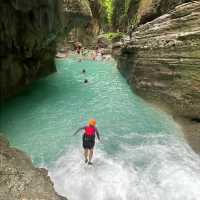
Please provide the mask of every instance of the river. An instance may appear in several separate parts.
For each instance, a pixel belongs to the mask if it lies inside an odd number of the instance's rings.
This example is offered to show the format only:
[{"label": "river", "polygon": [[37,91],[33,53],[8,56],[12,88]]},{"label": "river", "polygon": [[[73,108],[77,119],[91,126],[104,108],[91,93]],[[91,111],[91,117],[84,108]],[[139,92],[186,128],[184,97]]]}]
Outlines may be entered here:
[{"label": "river", "polygon": [[[65,195],[71,200],[195,200],[199,200],[200,194],[200,157],[194,153],[185,141],[180,128],[170,116],[152,106],[133,93],[124,79],[118,71],[114,62],[110,63],[86,60],[81,62],[76,58],[56,60],[58,72],[44,79],[35,82],[22,94],[8,101],[1,109],[0,122],[0,129],[10,141],[12,145],[25,151],[30,155],[35,165],[48,168],[56,190],[60,194]],[[71,136],[77,129],[86,124],[90,118],[96,118],[102,141],[96,143],[94,159],[94,166],[89,167],[84,162],[81,143],[81,135]],[[84,68],[87,73],[81,73]],[[86,78],[89,83],[83,83]]]}]

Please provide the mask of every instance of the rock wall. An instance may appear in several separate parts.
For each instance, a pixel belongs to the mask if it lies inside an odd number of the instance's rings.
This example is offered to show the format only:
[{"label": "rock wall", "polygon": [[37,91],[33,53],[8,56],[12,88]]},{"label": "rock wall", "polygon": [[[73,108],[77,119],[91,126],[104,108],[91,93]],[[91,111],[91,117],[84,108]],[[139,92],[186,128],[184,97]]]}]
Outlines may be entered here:
[{"label": "rock wall", "polygon": [[87,25],[92,19],[92,15],[88,0],[63,0],[64,15],[65,33],[66,34],[68,34],[72,28],[77,27],[83,27]]},{"label": "rock wall", "polygon": [[182,4],[183,3],[190,2],[193,0],[113,0],[113,7],[112,22],[113,30],[115,31],[128,32],[130,27],[136,27],[140,24],[143,24],[153,20],[154,19],[162,15],[175,8],[175,6]]},{"label": "rock wall", "polygon": [[88,7],[89,3],[85,0],[41,0],[0,0],[0,10],[1,14],[0,23],[0,94],[0,100],[2,100],[16,94],[28,85],[34,80],[52,73],[56,71],[54,63],[54,58],[56,51],[56,43],[60,35],[64,33],[67,34],[74,25],[78,26],[84,22],[89,20],[91,16],[91,12]]},{"label": "rock wall", "polygon": [[39,77],[56,71],[54,64],[54,57],[56,44],[55,41],[56,33],[61,28],[60,13],[58,7],[58,0],[44,1],[6,0],[1,0],[1,5],[0,10],[1,14],[0,23],[0,84],[1,98],[6,98],[16,93],[35,79]]},{"label": "rock wall", "polygon": [[[184,118],[195,124],[195,136],[196,144],[194,149],[200,152],[200,79],[200,1],[195,1],[177,6],[173,11],[158,18],[137,28],[132,37],[133,39],[123,45],[117,44],[113,47],[113,53],[118,62],[118,67],[119,69],[137,93],[152,102],[159,102],[170,110],[174,116]],[[189,129],[192,133],[192,128]]]},{"label": "rock wall", "polygon": [[14,148],[10,148],[8,141],[0,136],[0,200],[37,200],[35,199],[42,200],[67,200],[66,198],[62,197],[55,193],[53,186],[53,184],[50,179],[48,175],[48,170],[40,168],[35,168],[32,163],[30,158],[26,154],[19,150]]},{"label": "rock wall", "polygon": [[179,5],[183,3],[189,2],[192,0],[169,0],[140,0],[139,2],[137,16],[138,14],[139,21],[137,21],[141,24],[143,24],[152,20],[166,13],[175,8],[175,6]]},{"label": "rock wall", "polygon": [[88,23],[82,23],[79,27],[75,26],[70,33],[68,38],[65,39],[67,40],[76,42],[79,41],[85,47],[89,48],[90,49],[95,48],[97,40],[97,37],[99,33],[107,29],[108,29],[108,23],[106,10],[103,4],[103,1],[101,0],[88,0],[89,6],[90,11],[91,9],[91,15],[92,15],[91,19],[87,21],[83,21]]}]

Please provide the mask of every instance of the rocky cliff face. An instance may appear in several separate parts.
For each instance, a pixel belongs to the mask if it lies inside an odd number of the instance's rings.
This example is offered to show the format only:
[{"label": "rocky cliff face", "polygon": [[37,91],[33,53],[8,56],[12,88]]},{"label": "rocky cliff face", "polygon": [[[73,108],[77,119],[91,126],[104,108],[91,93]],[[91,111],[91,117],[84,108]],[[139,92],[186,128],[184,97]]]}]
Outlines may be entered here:
[{"label": "rocky cliff face", "polygon": [[92,19],[92,15],[88,0],[63,0],[64,15],[65,31],[66,35],[70,30],[75,27],[83,27],[87,25]]},{"label": "rocky cliff face", "polygon": [[47,170],[39,168],[35,168],[32,163],[29,157],[24,153],[17,149],[9,147],[9,144],[7,140],[1,137],[0,138],[0,181],[0,200],[28,200],[32,199],[37,200],[35,199],[50,200],[67,200],[66,198],[62,197],[55,193],[52,183],[48,174]]},{"label": "rocky cliff face", "polygon": [[113,53],[118,61],[118,67],[122,73],[137,93],[149,100],[154,102],[156,101],[163,104],[169,108],[174,116],[184,118],[195,124],[195,135],[193,139],[196,143],[194,149],[200,152],[200,135],[199,131],[200,113],[200,19],[200,1],[195,1],[190,3],[186,3],[178,6],[170,12],[156,19],[137,28],[133,35],[133,40],[121,46],[116,44],[113,48]]},{"label": "rocky cliff face", "polygon": [[[70,33],[68,38],[65,38],[69,41],[74,42],[78,41],[81,42],[84,47],[91,48],[95,48],[97,41],[97,37],[99,33],[105,30],[108,30],[108,22],[106,9],[103,3],[105,1],[99,0],[86,0],[86,2],[88,2],[89,9],[87,9],[91,11],[91,19],[87,20],[88,21],[84,20],[79,26],[74,26],[71,32]],[[76,13],[76,17],[78,16]]]},{"label": "rocky cliff face", "polygon": [[138,3],[138,10],[137,14],[139,19],[139,23],[142,24],[143,24],[156,18],[166,13],[175,8],[175,6],[179,5],[183,3],[189,2],[192,0],[175,0],[171,1],[167,0],[140,0]]},{"label": "rocky cliff face", "polygon": [[46,1],[42,0],[33,0],[29,1],[23,0],[1,0],[0,13],[1,11],[0,26],[0,100],[4,99],[17,93],[28,85],[34,80],[56,71],[54,63],[54,56],[56,52],[56,44],[59,35],[65,28],[65,33],[69,32],[73,25],[83,24],[84,21],[88,21],[91,15],[91,13],[88,7],[88,2],[85,0],[76,0],[72,1],[60,0],[50,0]]},{"label": "rocky cliff face", "polygon": [[129,26],[132,25],[137,28],[138,24],[143,24],[152,20],[162,15],[175,8],[175,6],[180,5],[180,4],[192,1],[193,0],[113,0],[113,9],[112,22],[113,30],[117,31],[118,30],[124,32],[128,31],[129,30]]}]

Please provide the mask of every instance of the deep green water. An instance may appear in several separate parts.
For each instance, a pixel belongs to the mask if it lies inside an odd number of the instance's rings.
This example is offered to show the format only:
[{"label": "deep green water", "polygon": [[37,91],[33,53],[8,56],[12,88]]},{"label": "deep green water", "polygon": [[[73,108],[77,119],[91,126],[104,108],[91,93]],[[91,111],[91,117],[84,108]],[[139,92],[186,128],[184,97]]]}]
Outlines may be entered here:
[{"label": "deep green water", "polygon": [[[82,199],[123,200],[142,199],[197,200],[200,195],[200,159],[184,141],[180,129],[170,116],[154,108],[133,93],[122,76],[118,72],[114,63],[108,63],[89,61],[79,62],[75,59],[61,60],[57,61],[58,72],[45,79],[35,82],[27,91],[6,103],[1,109],[0,129],[9,139],[11,144],[27,152],[32,158],[36,165],[48,167],[58,192],[76,200]],[[84,166],[82,159],[81,136],[71,136],[77,128],[86,124],[89,118],[96,118],[98,127],[103,141],[97,144],[94,160],[94,167],[90,170]],[[83,69],[87,70],[85,74],[81,73]],[[84,79],[88,79],[88,83],[84,84]],[[93,187],[92,191],[89,186]]]}]

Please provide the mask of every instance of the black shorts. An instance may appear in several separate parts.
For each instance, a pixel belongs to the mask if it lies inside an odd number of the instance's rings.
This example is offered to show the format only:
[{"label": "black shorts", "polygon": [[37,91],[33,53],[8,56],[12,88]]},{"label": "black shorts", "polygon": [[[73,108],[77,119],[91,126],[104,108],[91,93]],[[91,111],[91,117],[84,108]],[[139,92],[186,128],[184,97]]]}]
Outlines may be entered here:
[{"label": "black shorts", "polygon": [[83,136],[83,148],[86,149],[93,149],[95,144],[95,137],[88,137],[84,135]]}]

